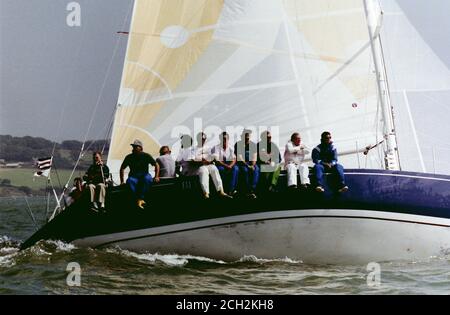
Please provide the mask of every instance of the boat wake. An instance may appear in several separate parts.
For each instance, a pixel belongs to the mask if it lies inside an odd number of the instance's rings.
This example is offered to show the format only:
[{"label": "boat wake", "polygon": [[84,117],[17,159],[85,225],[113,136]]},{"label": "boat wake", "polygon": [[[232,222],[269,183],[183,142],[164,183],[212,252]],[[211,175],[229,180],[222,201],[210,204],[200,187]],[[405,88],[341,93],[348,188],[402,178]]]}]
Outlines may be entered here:
[{"label": "boat wake", "polygon": [[[83,248],[59,241],[42,241],[25,250],[20,251],[20,242],[8,236],[0,236],[0,278],[10,279],[9,286],[0,289],[0,293],[35,292],[25,285],[28,279],[38,279],[37,283],[45,282],[48,287],[39,289],[44,293],[60,293],[67,292],[66,280],[67,272],[66,267],[69,262],[78,262],[85,274],[89,275],[89,282],[77,291],[72,291],[80,294],[93,292],[103,294],[126,292],[133,294],[181,294],[186,291],[201,294],[223,293],[228,294],[255,293],[267,294],[267,288],[274,288],[275,292],[282,294],[295,294],[302,293],[311,294],[324,293],[339,294],[350,291],[365,294],[391,294],[399,292],[415,293],[428,292],[443,293],[448,287],[448,264],[450,257],[431,257],[426,261],[396,261],[380,263],[382,272],[382,286],[377,288],[367,287],[367,266],[310,265],[288,257],[276,259],[268,259],[247,255],[231,262],[200,256],[175,254],[141,253],[114,247],[101,249]],[[173,276],[182,281],[173,281]],[[203,284],[199,286],[200,276]]]},{"label": "boat wake", "polygon": [[109,248],[103,250],[79,249],[75,245],[58,240],[51,240],[41,241],[28,249],[20,252],[20,241],[15,240],[7,236],[0,236],[0,267],[10,267],[14,266],[19,258],[32,257],[36,258],[41,257],[48,257],[57,254],[71,253],[75,250],[86,251],[92,251],[93,255],[100,254],[118,255],[120,256],[138,260],[140,262],[154,264],[162,264],[170,267],[179,266],[185,266],[189,264],[203,263],[221,265],[236,265],[250,263],[264,264],[273,263],[279,263],[298,264],[303,262],[288,257],[277,259],[269,259],[259,258],[253,255],[246,255],[235,261],[229,262],[202,256],[174,254],[144,253],[139,253],[117,247]]},{"label": "boat wake", "polygon": [[189,263],[190,260],[194,260],[202,262],[214,263],[219,264],[226,264],[226,262],[205,257],[189,255],[167,254],[165,255],[157,253],[154,254],[150,253],[138,253],[127,250],[121,249],[119,247],[106,249],[107,253],[117,254],[138,259],[140,261],[148,262],[152,263],[156,263],[160,262],[169,266],[183,266]]},{"label": "boat wake", "polygon": [[16,256],[19,250],[19,242],[14,241],[14,240],[7,236],[0,236],[0,267],[9,267],[15,265],[14,257]]},{"label": "boat wake", "polygon": [[273,263],[277,263],[300,264],[304,262],[295,260],[288,257],[277,259],[269,259],[259,258],[253,255],[246,255],[235,261],[227,262],[207,257],[190,255],[169,254],[149,253],[137,253],[132,251],[121,249],[118,247],[106,249],[107,252],[121,255],[138,259],[138,260],[153,263],[157,263],[159,262],[169,266],[184,266],[192,262],[209,263],[223,265],[233,265],[245,263],[256,263],[260,264]]},{"label": "boat wake", "polygon": [[68,253],[77,248],[73,244],[65,243],[61,241],[42,241],[38,243],[30,248],[24,251],[20,251],[20,242],[8,236],[4,235],[0,237],[0,268],[10,267],[15,266],[18,260],[22,258],[49,256],[53,255],[55,253]]},{"label": "boat wake", "polygon": [[[95,249],[77,248],[75,245],[58,240],[54,240],[40,241],[35,245],[23,251],[19,250],[20,246],[20,242],[8,236],[0,236],[0,268],[10,267],[15,265],[19,259],[47,257],[48,258],[53,255],[76,254],[80,253],[86,257],[90,256],[94,260],[101,257],[106,259],[111,258],[111,255],[118,257],[120,262],[124,258],[146,264],[173,267],[182,267],[200,264],[217,265],[237,266],[249,264],[267,265],[280,263],[278,264],[297,265],[304,264],[303,261],[294,259],[288,257],[272,259],[261,258],[253,255],[246,255],[235,261],[225,261],[208,257],[177,254],[143,253],[122,249],[117,246],[104,249]],[[432,261],[450,261],[450,255],[432,257],[423,261],[409,261],[383,262],[384,265],[395,267],[401,265],[405,265],[426,263]]]}]

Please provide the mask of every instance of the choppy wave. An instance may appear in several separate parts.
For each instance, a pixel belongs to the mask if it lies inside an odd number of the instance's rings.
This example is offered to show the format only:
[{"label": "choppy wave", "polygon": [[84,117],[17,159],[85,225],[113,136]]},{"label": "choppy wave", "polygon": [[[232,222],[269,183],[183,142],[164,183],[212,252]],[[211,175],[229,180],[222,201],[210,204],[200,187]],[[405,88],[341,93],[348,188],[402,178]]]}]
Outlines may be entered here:
[{"label": "choppy wave", "polygon": [[[381,286],[370,288],[367,284],[367,271],[365,266],[313,266],[287,257],[280,259],[266,259],[249,255],[232,262],[227,262],[202,256],[152,253],[139,253],[114,247],[105,249],[94,249],[78,248],[72,244],[56,241],[42,241],[24,251],[19,251],[20,243],[9,236],[0,236],[0,277],[8,279],[14,283],[12,292],[19,293],[30,289],[20,279],[46,283],[44,287],[34,288],[32,292],[41,293],[63,293],[68,291],[65,282],[67,263],[74,261],[79,262],[84,272],[90,276],[86,286],[72,293],[92,293],[103,294],[114,293],[143,294],[324,294],[420,294],[427,293],[446,294],[450,285],[449,258],[433,257],[427,261],[405,262],[387,262],[381,264]],[[22,266],[26,266],[25,272]]]},{"label": "choppy wave", "polygon": [[108,252],[122,255],[135,258],[139,260],[153,263],[157,262],[161,262],[169,266],[183,266],[187,264],[190,260],[194,260],[204,262],[214,263],[221,264],[226,264],[226,262],[219,260],[214,259],[200,256],[186,255],[171,254],[147,253],[137,253],[132,251],[126,250],[121,249],[116,247],[105,250]]},{"label": "choppy wave", "polygon": [[14,240],[7,236],[3,235],[4,236],[0,236],[0,267],[10,267],[15,265],[15,261],[14,258],[17,254],[19,250],[18,242],[14,241]]},{"label": "choppy wave", "polygon": [[189,261],[207,262],[209,263],[225,265],[230,264],[245,263],[249,262],[254,263],[260,263],[260,264],[277,262],[291,264],[300,264],[304,263],[300,260],[292,259],[288,257],[276,259],[259,258],[253,255],[246,255],[235,261],[228,262],[211,258],[201,256],[189,255],[168,254],[150,253],[138,253],[128,250],[121,249],[117,247],[115,248],[111,248],[106,250],[107,252],[126,256],[135,258],[139,260],[153,263],[157,262],[161,262],[169,266],[183,266],[189,263]]},{"label": "choppy wave", "polygon": [[55,250],[65,252],[70,252],[78,247],[70,243],[66,243],[62,241],[58,240],[54,241],[55,240],[50,240],[45,242],[48,244],[51,244],[55,246],[56,246]]},{"label": "choppy wave", "polygon": [[[276,262],[290,264],[301,264],[302,261],[292,259],[288,257],[277,259],[270,259],[260,258],[253,255],[246,255],[235,261],[227,262],[220,260],[207,257],[191,255],[150,253],[139,253],[117,247],[102,250],[94,250],[95,252],[123,256],[133,258],[146,263],[161,263],[168,266],[184,266],[193,261],[221,265],[235,265],[241,263],[254,263],[263,264]],[[58,240],[41,241],[26,250],[21,254],[24,256],[35,257],[50,256],[56,253],[67,253],[69,254],[78,248],[75,245]],[[13,239],[7,236],[0,236],[0,266],[10,266],[14,264],[14,259],[19,253],[20,242]]]},{"label": "choppy wave", "polygon": [[277,259],[271,259],[259,258],[253,255],[247,255],[242,257],[237,261],[240,262],[251,262],[262,263],[281,262],[291,264],[302,264],[303,262],[304,261],[292,259],[288,257]]}]

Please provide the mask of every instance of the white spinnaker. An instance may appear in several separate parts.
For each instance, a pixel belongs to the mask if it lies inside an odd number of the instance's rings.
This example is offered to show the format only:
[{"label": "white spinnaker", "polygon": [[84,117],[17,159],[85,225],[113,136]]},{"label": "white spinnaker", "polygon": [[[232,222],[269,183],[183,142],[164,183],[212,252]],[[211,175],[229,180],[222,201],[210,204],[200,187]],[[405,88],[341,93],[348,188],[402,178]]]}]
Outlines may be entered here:
[{"label": "white spinnaker", "polygon": [[382,39],[389,81],[392,104],[394,106],[396,130],[402,170],[446,174],[450,174],[450,140],[447,136],[450,132],[448,121],[450,114],[450,70],[436,54],[409,19],[395,0],[382,0],[381,3],[384,13],[382,33]]},{"label": "white spinnaker", "polygon": [[[235,141],[242,127],[254,127],[259,133],[265,126],[277,128],[279,146],[283,148],[292,132],[299,131],[305,143],[312,148],[317,144],[322,131],[328,130],[332,132],[336,146],[340,152],[356,150],[382,140],[381,114],[377,105],[376,81],[363,2],[359,0],[263,0],[196,1],[197,7],[203,2],[201,17],[187,5],[183,8],[166,9],[175,0],[159,1],[137,0],[119,99],[120,107],[116,115],[109,161],[110,168],[115,172],[134,137],[141,138],[147,150],[154,154],[159,145],[173,145],[176,153],[180,126],[185,126],[194,132],[194,119],[201,119],[202,126],[235,127],[236,134],[230,136]],[[367,157],[357,153],[340,157],[346,167],[365,167],[382,168],[382,160],[374,149]]]}]

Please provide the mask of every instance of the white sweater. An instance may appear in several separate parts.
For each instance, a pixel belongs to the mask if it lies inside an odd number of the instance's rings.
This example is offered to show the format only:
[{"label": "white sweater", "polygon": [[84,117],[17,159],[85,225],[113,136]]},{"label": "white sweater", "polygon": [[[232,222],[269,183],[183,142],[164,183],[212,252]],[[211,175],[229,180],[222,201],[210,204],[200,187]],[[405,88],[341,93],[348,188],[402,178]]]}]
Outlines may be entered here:
[{"label": "white sweater", "polygon": [[303,163],[305,156],[306,155],[310,153],[309,149],[304,145],[301,142],[299,146],[295,146],[292,142],[293,141],[289,141],[286,145],[284,155],[285,165],[292,163],[299,164]]}]

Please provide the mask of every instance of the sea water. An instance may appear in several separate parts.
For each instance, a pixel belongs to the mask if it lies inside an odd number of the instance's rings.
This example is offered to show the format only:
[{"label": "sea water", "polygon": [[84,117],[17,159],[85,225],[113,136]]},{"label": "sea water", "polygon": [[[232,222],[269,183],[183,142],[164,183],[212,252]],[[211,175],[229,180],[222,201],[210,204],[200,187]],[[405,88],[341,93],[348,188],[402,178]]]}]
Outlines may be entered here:
[{"label": "sea water", "polygon": [[20,244],[37,229],[27,211],[28,204],[39,224],[45,223],[46,200],[39,197],[30,198],[18,197],[16,198],[0,198],[0,294],[450,294],[450,257],[431,257],[424,261],[390,262],[379,263],[376,276],[372,275],[375,270],[365,265],[344,266],[308,265],[288,257],[274,260],[262,259],[249,255],[232,262],[227,262],[211,258],[177,254],[163,255],[156,253],[138,253],[114,247],[97,250],[79,247],[59,241],[43,241],[24,251],[19,251]]}]

